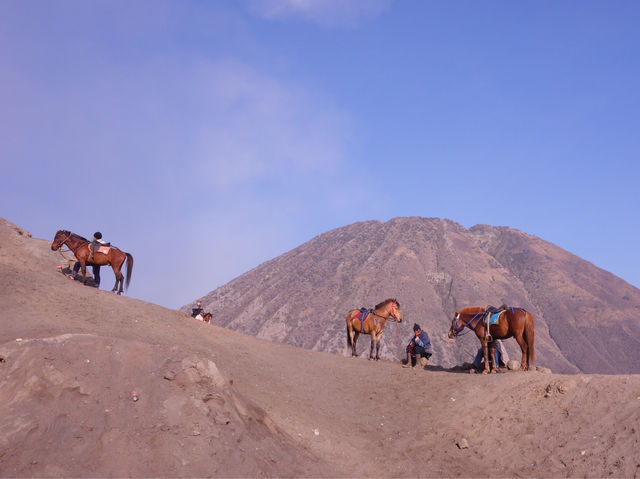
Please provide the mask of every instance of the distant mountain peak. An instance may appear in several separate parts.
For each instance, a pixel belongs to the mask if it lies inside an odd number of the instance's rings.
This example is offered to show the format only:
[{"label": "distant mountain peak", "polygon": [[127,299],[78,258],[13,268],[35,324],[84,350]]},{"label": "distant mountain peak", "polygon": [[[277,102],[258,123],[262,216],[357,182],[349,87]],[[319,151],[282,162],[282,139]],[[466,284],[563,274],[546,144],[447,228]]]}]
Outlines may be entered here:
[{"label": "distant mountain peak", "polygon": [[[509,227],[479,224],[467,229],[454,221],[440,218],[400,217],[383,222],[375,220],[359,222],[331,230],[255,268],[201,298],[206,309],[213,311],[218,324],[257,337],[336,354],[347,354],[345,315],[350,309],[371,306],[386,298],[395,297],[400,301],[406,321],[399,325],[389,325],[383,336],[382,356],[389,358],[402,358],[414,322],[419,322],[431,336],[435,351],[432,362],[447,367],[471,360],[480,343],[471,335],[453,342],[445,338],[454,310],[470,305],[507,304],[525,308],[533,313],[536,321],[536,354],[538,364],[559,372],[639,373],[640,367],[640,290],[609,273],[542,239]],[[507,340],[507,349],[517,358],[520,353],[514,340]],[[368,347],[368,336],[358,342],[359,350]],[[625,361],[618,360],[622,351]]]}]

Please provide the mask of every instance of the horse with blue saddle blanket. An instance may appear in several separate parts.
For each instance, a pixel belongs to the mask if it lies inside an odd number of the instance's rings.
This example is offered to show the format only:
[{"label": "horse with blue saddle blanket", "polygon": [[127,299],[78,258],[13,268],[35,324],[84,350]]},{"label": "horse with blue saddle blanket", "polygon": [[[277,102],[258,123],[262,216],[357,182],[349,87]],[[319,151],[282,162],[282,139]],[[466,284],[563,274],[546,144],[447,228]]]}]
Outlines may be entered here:
[{"label": "horse with blue saddle blanket", "polygon": [[[379,353],[381,337],[384,330],[387,319],[392,316],[397,322],[402,322],[402,315],[399,302],[395,299],[388,299],[376,305],[373,310],[364,308],[351,310],[346,316],[347,334],[347,340],[348,344],[352,349],[352,356],[357,357],[356,344],[359,334],[369,334],[371,337],[370,353],[369,360],[379,360]],[[374,347],[376,352],[374,357]]]},{"label": "horse with blue saddle blanket", "polygon": [[[535,360],[534,343],[535,336],[534,327],[534,318],[531,313],[521,308],[508,307],[503,305],[499,308],[466,307],[455,313],[448,335],[450,339],[454,339],[466,328],[473,330],[482,344],[485,363],[483,374],[497,372],[493,340],[500,339],[515,338],[522,351],[521,370],[533,369]],[[489,368],[489,354],[491,355],[492,365],[491,372]]]}]

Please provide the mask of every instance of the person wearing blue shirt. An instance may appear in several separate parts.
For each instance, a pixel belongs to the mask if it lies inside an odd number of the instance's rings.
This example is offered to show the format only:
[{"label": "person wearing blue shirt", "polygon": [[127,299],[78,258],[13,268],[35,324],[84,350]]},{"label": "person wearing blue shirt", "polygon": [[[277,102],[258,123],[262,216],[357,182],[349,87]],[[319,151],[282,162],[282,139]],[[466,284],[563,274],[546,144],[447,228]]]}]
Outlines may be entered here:
[{"label": "person wearing blue shirt", "polygon": [[428,360],[432,354],[432,349],[429,336],[426,332],[421,329],[421,327],[416,322],[413,327],[414,334],[406,348],[407,355],[406,362],[407,363],[402,366],[406,368],[420,366],[424,367],[426,364],[425,360],[423,365],[422,357]]},{"label": "person wearing blue shirt", "polygon": [[[499,369],[500,366],[506,366],[506,364],[509,360],[509,357],[505,347],[500,339],[496,339],[494,342],[494,352],[497,366],[496,369]],[[480,369],[482,364],[484,361],[484,356],[483,349],[481,346],[478,350],[476,355],[472,364],[476,369]],[[491,361],[490,357],[489,359],[490,363]]]}]

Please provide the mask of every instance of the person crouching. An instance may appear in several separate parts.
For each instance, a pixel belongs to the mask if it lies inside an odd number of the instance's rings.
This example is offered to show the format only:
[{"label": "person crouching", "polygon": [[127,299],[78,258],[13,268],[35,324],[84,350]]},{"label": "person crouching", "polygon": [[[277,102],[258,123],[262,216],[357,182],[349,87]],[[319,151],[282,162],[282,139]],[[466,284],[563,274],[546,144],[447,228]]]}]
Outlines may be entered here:
[{"label": "person crouching", "polygon": [[421,327],[416,323],[413,327],[414,335],[407,346],[406,351],[407,354],[406,363],[402,366],[406,368],[413,367],[420,367],[424,368],[432,354],[432,349],[429,336],[425,331],[422,331]]}]

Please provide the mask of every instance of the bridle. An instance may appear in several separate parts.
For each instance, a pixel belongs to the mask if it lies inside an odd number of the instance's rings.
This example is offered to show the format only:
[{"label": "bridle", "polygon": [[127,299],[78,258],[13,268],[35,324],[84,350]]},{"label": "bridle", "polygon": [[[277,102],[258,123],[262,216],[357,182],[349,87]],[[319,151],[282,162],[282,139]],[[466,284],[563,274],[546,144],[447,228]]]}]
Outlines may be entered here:
[{"label": "bridle", "polygon": [[83,246],[88,242],[80,244],[80,245],[73,248],[68,244],[65,243],[70,239],[73,234],[72,232],[66,232],[62,232],[68,235],[61,241],[60,242],[56,249],[59,252],[61,247],[64,243],[68,247],[70,251],[71,251],[75,254],[76,250]]},{"label": "bridle", "polygon": [[380,318],[385,320],[385,321],[391,318],[397,323],[399,322],[398,318],[395,316],[396,312],[396,308],[395,307],[397,303],[394,301],[389,311],[389,315],[387,317],[380,315],[375,312],[375,310],[369,310],[369,314],[373,316],[376,323],[381,329],[381,331],[384,330],[384,326],[379,322],[377,318]]},{"label": "bridle", "polygon": [[400,321],[398,319],[396,316],[396,304],[398,304],[394,301],[392,301],[392,303],[391,307],[389,311],[389,316],[386,318],[383,316],[376,314],[374,310],[372,313],[373,315],[383,319],[388,319],[389,317],[393,318],[393,319],[396,323]]},{"label": "bridle", "polygon": [[[58,246],[54,249],[59,250],[64,243],[70,238],[71,234],[71,232],[68,232],[68,234],[63,240],[59,242]],[[64,235],[64,232],[63,233]]]},{"label": "bridle", "polygon": [[469,325],[475,320],[478,320],[475,325],[469,326],[470,330],[475,330],[480,319],[486,313],[482,312],[478,312],[468,321],[461,326],[459,322],[460,317],[460,313],[457,313],[456,317],[454,318],[455,322],[455,326],[457,329],[452,332],[453,336],[457,336]]}]

